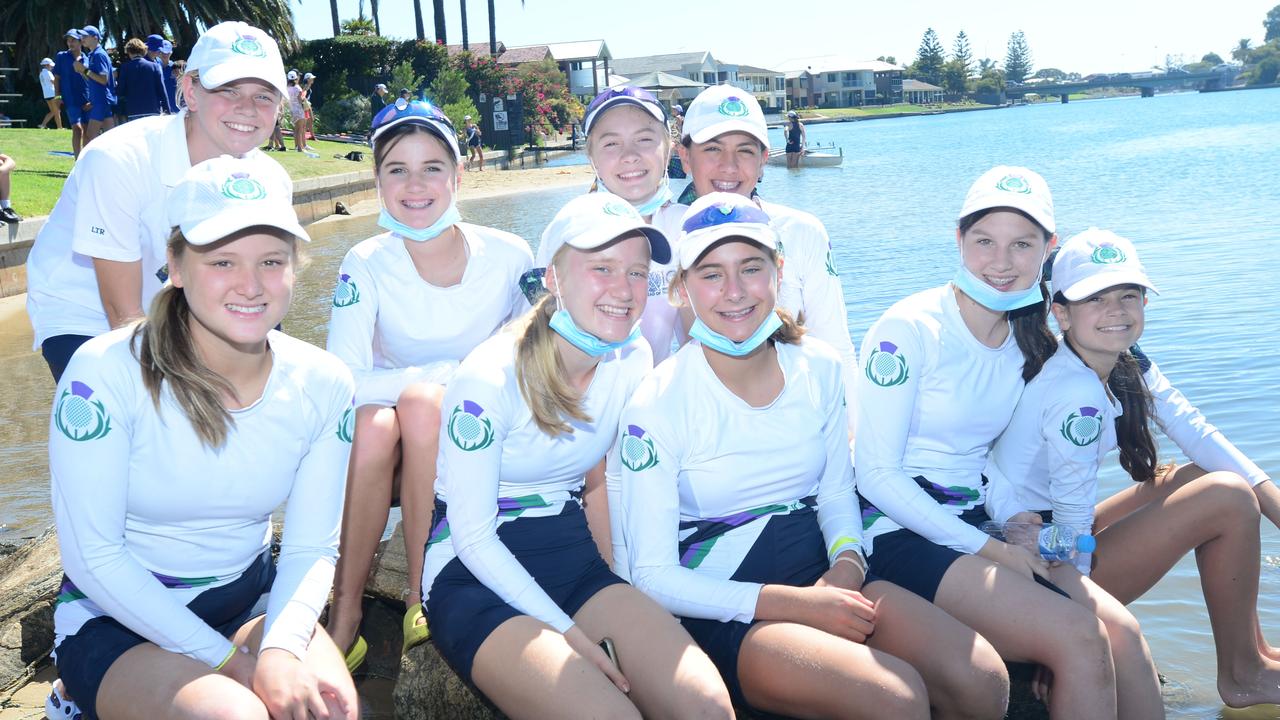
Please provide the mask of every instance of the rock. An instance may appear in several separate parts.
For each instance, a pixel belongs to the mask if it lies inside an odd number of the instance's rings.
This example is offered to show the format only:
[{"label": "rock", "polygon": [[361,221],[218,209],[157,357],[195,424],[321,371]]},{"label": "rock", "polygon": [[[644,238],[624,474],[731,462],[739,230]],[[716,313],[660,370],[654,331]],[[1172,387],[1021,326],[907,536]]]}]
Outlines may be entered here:
[{"label": "rock", "polygon": [[23,682],[29,677],[28,666],[45,658],[53,645],[53,601],[60,583],[62,571],[56,533],[51,526],[43,534],[0,559],[0,691],[9,689]]},{"label": "rock", "polygon": [[506,718],[475,690],[462,681],[439,654],[431,641],[410,650],[401,660],[399,675],[393,693],[396,718],[400,720],[500,720]]},{"label": "rock", "polygon": [[407,563],[405,554],[402,524],[398,522],[390,538],[382,543],[374,560],[365,590],[367,594],[401,604],[404,599],[402,593],[407,586]]}]

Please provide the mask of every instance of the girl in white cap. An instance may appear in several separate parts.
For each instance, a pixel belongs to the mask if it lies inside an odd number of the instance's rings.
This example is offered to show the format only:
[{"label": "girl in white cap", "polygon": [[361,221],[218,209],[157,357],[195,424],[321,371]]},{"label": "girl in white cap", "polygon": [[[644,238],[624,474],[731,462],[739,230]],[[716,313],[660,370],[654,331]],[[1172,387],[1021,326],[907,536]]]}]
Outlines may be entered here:
[{"label": "girl in white cap", "polygon": [[[583,123],[586,135],[586,152],[598,178],[594,190],[608,192],[632,204],[645,220],[672,238],[678,234],[680,219],[684,209],[673,202],[666,170],[672,147],[666,111],[653,94],[644,89],[625,86],[606,90],[598,95],[587,108]],[[676,270],[674,263],[663,265],[655,263],[650,267],[648,299],[640,328],[653,351],[655,364],[669,356],[674,341],[681,345],[687,339],[675,309],[666,298],[669,282]],[[550,256],[540,245],[536,266],[546,267]]]},{"label": "girl in white cap", "polygon": [[[346,367],[333,356],[272,329],[289,311],[299,241],[308,240],[292,209],[290,183],[280,167],[263,159],[218,158],[196,165],[173,190],[166,218],[174,228],[168,247],[169,283],[157,296],[145,321],[96,337],[77,351],[58,387],[49,433],[52,497],[65,576],[55,606],[55,656],[62,683],[50,698],[51,717],[74,717],[65,710],[69,694],[86,718],[191,717],[357,717],[357,697],[338,650],[316,623],[329,591],[336,554],[345,465],[350,447],[352,379]],[[272,512],[284,503],[285,515],[278,561],[271,560]]]},{"label": "girl in white cap", "polygon": [[[1040,278],[1042,265],[1056,241],[1052,198],[1043,177],[1025,168],[999,166],[983,174],[970,188],[959,216],[956,238],[961,263],[951,283],[913,295],[893,305],[868,331],[862,349],[854,459],[870,571],[925,598],[984,636],[1007,659],[1041,664],[1054,673],[1049,708],[1054,717],[1117,717],[1117,673],[1148,674],[1128,684],[1156,683],[1149,664],[1114,664],[1107,634],[1097,616],[1056,589],[1045,588],[1046,563],[1026,549],[990,538],[976,526],[988,519],[982,507],[986,489],[984,472],[990,446],[1008,424],[1024,386],[1053,352],[1055,342],[1046,325],[1047,301]],[[1125,637],[1141,636],[1135,624]]]},{"label": "girl in white cap", "polygon": [[437,649],[458,674],[471,681],[508,716],[516,718],[589,717],[732,718],[730,699],[712,664],[662,608],[611,572],[598,550],[582,507],[602,500],[584,489],[583,474],[605,460],[617,471],[616,429],[624,406],[652,361],[648,346],[639,333],[651,256],[666,262],[671,253],[664,235],[648,225],[630,205],[607,194],[590,194],[573,199],[555,217],[547,240],[555,244],[545,281],[549,293],[530,312],[469,354],[446,390],[436,502],[423,579],[423,596]]},{"label": "girl in white cap", "polygon": [[[1074,596],[1105,595],[1098,603],[1130,603],[1143,595],[1186,553],[1194,548],[1218,654],[1218,689],[1225,704],[1234,707],[1280,702],[1280,654],[1264,640],[1256,611],[1259,570],[1259,503],[1250,482],[1263,498],[1273,483],[1174,389],[1135,344],[1144,330],[1146,293],[1154,290],[1131,242],[1109,231],[1090,229],[1066,241],[1053,262],[1053,314],[1064,334],[1057,350],[1025,389],[1009,426],[991,451],[989,508],[994,518],[1060,523],[1097,537],[1097,554],[1049,569],[1053,581]],[[1106,455],[1118,447],[1120,463],[1137,484],[1097,504],[1097,472]],[[1195,464],[1159,466],[1150,424],[1153,419]]]},{"label": "girl in white cap", "polygon": [[849,332],[845,299],[825,226],[813,215],[759,198],[755,188],[763,174],[769,151],[769,138],[763,112],[754,96],[729,85],[716,85],[701,92],[688,106],[683,126],[683,140],[677,150],[692,181],[678,200],[686,206],[699,196],[714,192],[731,192],[753,198],[770,217],[780,245],[786,268],[779,287],[779,305],[789,311],[811,335],[832,345],[843,359],[849,408],[854,407],[853,392],[858,359]]},{"label": "girl in white cap", "polygon": [[349,365],[356,378],[356,426],[334,599],[327,623],[331,635],[345,649],[352,668],[359,664],[368,648],[358,633],[364,587],[398,487],[407,562],[406,613],[403,624],[405,650],[428,637],[420,597],[423,551],[430,523],[444,386],[462,358],[503,325],[530,309],[520,287],[520,277],[531,267],[531,251],[522,237],[462,221],[456,205],[462,158],[453,126],[443,112],[429,102],[397,100],[373,119],[371,134],[375,171],[383,208],[378,224],[388,231],[357,244],[343,258],[335,291],[327,347]]},{"label": "girl in white cap", "polygon": [[42,58],[39,76],[43,97],[48,107],[48,112],[42,119],[39,127],[44,130],[51,120],[55,121],[58,131],[63,129],[60,105],[56,88],[55,76],[53,70],[55,63],[51,58]]},{"label": "girl in white cap", "polygon": [[943,717],[1000,718],[1007,707],[1008,679],[999,655],[982,637],[921,598],[867,574],[848,449],[841,360],[827,344],[809,338],[777,301],[778,277],[783,271],[768,216],[747,198],[726,192],[700,196],[685,216],[673,294],[696,315],[691,342],[649,374],[633,396],[621,420],[622,492],[619,507],[633,583],[675,614],[719,668],[735,699],[760,710],[802,717]]},{"label": "girl in white cap", "polygon": [[140,119],[114,130],[109,143],[90,143],[76,163],[49,218],[38,235],[28,260],[28,310],[35,333],[35,348],[42,351],[56,381],[76,348],[88,339],[141,317],[166,279],[165,249],[170,229],[166,221],[165,206],[168,195],[192,165],[222,155],[257,156],[257,147],[270,135],[285,86],[284,71],[276,43],[267,33],[242,22],[225,22],[208,29],[193,48],[181,86],[182,111],[175,115]]}]

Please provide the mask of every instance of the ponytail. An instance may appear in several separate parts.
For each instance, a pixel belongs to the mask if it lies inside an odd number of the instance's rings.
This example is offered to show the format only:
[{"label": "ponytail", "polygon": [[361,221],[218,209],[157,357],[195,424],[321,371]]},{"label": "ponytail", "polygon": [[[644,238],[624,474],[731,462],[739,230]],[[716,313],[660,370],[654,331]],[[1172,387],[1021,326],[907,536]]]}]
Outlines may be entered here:
[{"label": "ponytail", "polygon": [[[223,397],[237,397],[229,381],[207,367],[200,358],[190,332],[191,314],[183,289],[168,284],[157,295],[152,303],[148,316],[137,324],[133,333],[132,352],[141,365],[142,379],[155,407],[159,411],[162,391],[166,381],[175,399],[186,415],[204,446],[217,450],[224,446],[234,419],[223,403]],[[168,242],[173,260],[180,258],[186,247],[186,239],[176,229]]]},{"label": "ponytail", "polygon": [[1117,439],[1121,465],[1135,482],[1150,482],[1156,478],[1158,460],[1156,443],[1150,428],[1149,419],[1153,413],[1153,398],[1147,386],[1138,361],[1129,350],[1121,353],[1107,380],[1108,388],[1121,405],[1123,414],[1115,420]]},{"label": "ponytail", "polygon": [[567,372],[555,343],[555,333],[550,327],[550,319],[556,310],[554,295],[548,293],[539,300],[532,310],[513,322],[508,330],[516,335],[516,377],[519,388],[538,428],[548,435],[555,436],[564,433],[573,434],[573,429],[565,417],[588,423],[592,421],[583,408],[581,394],[566,381]]},{"label": "ponytail", "polygon": [[774,311],[782,321],[782,326],[771,335],[769,340],[775,343],[798,345],[806,331],[804,327],[794,319],[788,310],[780,306],[775,306]]},{"label": "ponytail", "polygon": [[1044,364],[1057,351],[1057,340],[1049,328],[1047,321],[1049,301],[1049,292],[1046,284],[1042,279],[1039,284],[1043,299],[1039,302],[1030,306],[1009,312],[1008,317],[1015,340],[1024,357],[1022,376],[1024,382],[1029,382],[1040,372]]}]

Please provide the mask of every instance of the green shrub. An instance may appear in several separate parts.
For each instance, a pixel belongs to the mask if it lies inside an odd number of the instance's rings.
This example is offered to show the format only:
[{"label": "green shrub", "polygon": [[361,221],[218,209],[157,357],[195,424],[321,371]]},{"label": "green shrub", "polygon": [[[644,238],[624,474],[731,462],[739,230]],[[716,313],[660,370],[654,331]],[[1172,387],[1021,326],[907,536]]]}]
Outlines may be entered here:
[{"label": "green shrub", "polygon": [[371,108],[369,98],[363,95],[352,94],[347,97],[328,101],[314,112],[318,132],[332,133],[347,132],[367,133],[371,122]]}]

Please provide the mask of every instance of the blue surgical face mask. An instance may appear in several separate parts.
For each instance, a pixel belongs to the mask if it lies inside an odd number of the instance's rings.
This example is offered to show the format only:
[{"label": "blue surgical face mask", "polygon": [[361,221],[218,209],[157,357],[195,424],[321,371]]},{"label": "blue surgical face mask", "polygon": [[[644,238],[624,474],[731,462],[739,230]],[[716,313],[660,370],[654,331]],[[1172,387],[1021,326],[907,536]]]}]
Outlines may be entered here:
[{"label": "blue surgical face mask", "polygon": [[673,197],[673,193],[670,188],[668,180],[664,174],[664,178],[658,190],[653,197],[642,203],[633,205],[640,215],[644,217],[649,217],[653,215],[667,203]]},{"label": "blue surgical face mask", "polygon": [[384,206],[381,211],[378,220],[378,225],[398,236],[417,242],[426,242],[437,237],[450,227],[462,220],[455,203],[451,202],[441,217],[429,227],[420,229],[411,227],[397,220]]},{"label": "blue surgical face mask", "polygon": [[753,334],[740,342],[735,342],[705,325],[694,308],[695,319],[688,334],[703,345],[723,354],[734,357],[740,357],[750,354],[772,336],[783,324],[777,312],[771,310]]},{"label": "blue surgical face mask", "polygon": [[608,342],[580,328],[564,306],[558,289],[556,293],[557,310],[552,316],[549,322],[549,327],[572,345],[591,357],[600,357],[623,347],[639,338],[641,334],[640,324],[636,322],[627,338],[617,342]]},{"label": "blue surgical face mask", "polygon": [[1045,298],[1040,289],[1040,283],[1043,273],[1043,256],[1039,264],[1040,271],[1031,286],[1025,290],[1011,291],[1003,291],[996,289],[973,274],[964,263],[962,249],[960,266],[951,282],[977,303],[988,309],[998,312],[1008,312],[1043,302]]}]

